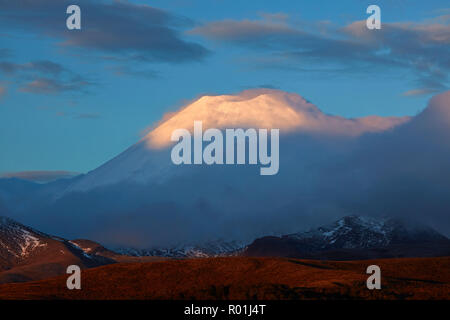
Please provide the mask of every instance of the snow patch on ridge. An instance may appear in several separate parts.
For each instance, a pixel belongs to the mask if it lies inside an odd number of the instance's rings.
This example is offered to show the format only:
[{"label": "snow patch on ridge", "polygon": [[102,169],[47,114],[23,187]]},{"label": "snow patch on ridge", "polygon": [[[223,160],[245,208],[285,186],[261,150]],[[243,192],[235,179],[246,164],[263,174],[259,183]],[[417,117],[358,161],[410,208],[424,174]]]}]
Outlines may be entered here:
[{"label": "snow patch on ridge", "polygon": [[235,241],[228,242],[221,240],[216,240],[197,245],[181,245],[169,248],[136,249],[134,248],[121,248],[113,250],[121,254],[135,256],[153,256],[177,258],[200,258],[224,256],[230,256],[237,255],[244,250],[246,246],[243,242]]},{"label": "snow patch on ridge", "polygon": [[21,252],[21,256],[23,257],[29,255],[31,251],[32,251],[37,248],[42,247],[46,247],[47,245],[46,243],[42,243],[38,238],[32,235],[29,231],[22,229],[23,236],[23,244],[20,244],[22,250]]}]

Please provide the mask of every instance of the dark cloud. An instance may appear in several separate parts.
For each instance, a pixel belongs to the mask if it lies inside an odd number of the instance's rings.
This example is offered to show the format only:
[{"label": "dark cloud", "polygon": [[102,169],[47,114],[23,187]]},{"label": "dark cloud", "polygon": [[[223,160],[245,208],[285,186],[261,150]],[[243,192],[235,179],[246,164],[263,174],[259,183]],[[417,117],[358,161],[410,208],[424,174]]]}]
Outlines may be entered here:
[{"label": "dark cloud", "polygon": [[19,72],[37,72],[50,74],[55,75],[62,73],[65,69],[60,65],[56,63],[46,60],[39,61],[35,61],[23,64],[13,63],[14,62],[0,61],[0,71],[11,74],[15,74]]},{"label": "dark cloud", "polygon": [[367,136],[360,140],[354,152],[345,159],[346,163],[341,163],[340,171],[335,180],[346,185],[350,189],[339,193],[337,198],[344,209],[355,211],[362,211],[372,214],[395,214],[425,222],[447,234],[450,234],[450,218],[448,210],[450,206],[450,194],[448,186],[450,179],[450,116],[450,90],[432,98],[426,109],[404,125],[382,135]]},{"label": "dark cloud", "polygon": [[88,82],[80,80],[73,79],[68,81],[60,81],[55,79],[43,78],[38,78],[34,80],[27,83],[19,89],[22,92],[42,94],[51,94],[64,92],[69,91],[79,91],[84,89]]},{"label": "dark cloud", "polygon": [[85,91],[87,86],[92,85],[92,82],[77,74],[57,63],[46,60],[41,60],[21,64],[7,61],[0,61],[0,71],[6,75],[15,77],[15,81],[19,84],[21,92],[44,94],[51,94],[69,91]]},{"label": "dark cloud", "polygon": [[7,92],[7,88],[3,86],[0,86],[0,99],[1,99],[5,96]]},{"label": "dark cloud", "polygon": [[76,173],[67,171],[22,171],[20,172],[11,172],[0,174],[0,178],[17,178],[31,181],[40,183],[44,183],[53,181],[64,178],[70,178],[80,174]]},{"label": "dark cloud", "polygon": [[415,85],[423,92],[444,91],[448,86],[448,74],[450,70],[450,26],[447,19],[438,19],[425,23],[383,23],[381,30],[369,30],[366,26],[366,21],[357,21],[343,28],[333,28],[328,25],[325,32],[317,25],[303,25],[302,28],[289,24],[288,19],[276,19],[264,17],[259,20],[232,20],[214,21],[190,30],[191,34],[200,35],[206,38],[224,43],[242,46],[262,52],[266,57],[259,60],[262,66],[273,66],[289,69],[306,71],[320,64],[322,71],[338,72],[344,67],[346,72],[370,71],[373,75],[373,70],[387,70],[393,68],[407,69],[415,73],[417,79]]},{"label": "dark cloud", "polygon": [[20,66],[14,63],[8,62],[2,61],[4,62],[0,62],[0,71],[2,71],[4,73],[12,74],[16,73]]},{"label": "dark cloud", "polygon": [[[181,29],[193,25],[189,19],[172,15],[165,11],[145,5],[136,4],[125,1],[99,1],[38,0],[33,1],[19,0],[14,1],[0,0],[0,25],[6,28],[12,28],[25,29],[32,32],[38,32],[57,39],[62,47],[91,49],[129,58],[150,61],[161,61],[174,63],[201,60],[209,51],[198,44],[181,39]],[[79,5],[81,9],[81,30],[68,30],[65,25],[66,13],[66,8],[73,4]]]}]

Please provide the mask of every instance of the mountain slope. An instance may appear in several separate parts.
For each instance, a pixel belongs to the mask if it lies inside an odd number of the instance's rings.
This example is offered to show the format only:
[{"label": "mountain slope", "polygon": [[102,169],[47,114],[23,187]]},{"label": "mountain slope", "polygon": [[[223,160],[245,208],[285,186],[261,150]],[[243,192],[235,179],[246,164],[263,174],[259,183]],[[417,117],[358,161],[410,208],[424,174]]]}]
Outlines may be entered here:
[{"label": "mountain slope", "polygon": [[130,249],[124,250],[110,250],[98,243],[90,240],[84,239],[76,239],[69,242],[74,245],[78,246],[85,254],[99,258],[104,258],[113,260],[115,262],[139,262],[162,261],[168,258],[175,257],[174,255],[165,255],[161,254],[159,255],[154,252],[156,254],[148,254],[148,252],[143,250]]},{"label": "mountain slope", "polygon": [[87,254],[76,245],[64,239],[48,235],[21,224],[11,219],[4,217],[0,217],[0,283],[7,282],[17,282],[41,279],[65,273],[68,266],[74,264],[84,268],[99,266],[113,262],[112,260],[104,257]]},{"label": "mountain slope", "polygon": [[280,256],[297,257],[318,259],[347,260],[392,257],[398,257],[443,256],[450,255],[450,240],[430,228],[390,218],[375,218],[355,216],[347,216],[327,226],[321,227],[304,232],[276,237],[265,237],[257,239],[247,247],[243,254],[247,256]]}]

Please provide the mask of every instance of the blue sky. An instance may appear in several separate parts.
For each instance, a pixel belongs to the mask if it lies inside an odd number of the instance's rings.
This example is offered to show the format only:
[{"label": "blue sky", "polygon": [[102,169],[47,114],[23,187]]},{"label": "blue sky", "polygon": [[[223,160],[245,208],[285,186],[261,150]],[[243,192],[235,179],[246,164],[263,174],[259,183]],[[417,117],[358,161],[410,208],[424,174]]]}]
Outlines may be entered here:
[{"label": "blue sky", "polygon": [[[0,0],[0,146],[2,153],[0,160],[0,173],[31,170],[62,170],[84,172],[94,169],[138,141],[144,131],[166,113],[203,94],[229,94],[251,88],[271,87],[300,94],[327,113],[349,117],[372,115],[396,116],[417,114],[433,94],[448,89],[450,8],[447,1],[393,1],[300,1],[168,0],[116,2],[108,1],[87,1],[37,0],[32,2]],[[382,31],[360,34],[356,22],[367,19],[366,9],[371,3],[381,6]],[[65,26],[65,8],[70,4],[79,4],[82,14],[82,31],[68,31]]]}]

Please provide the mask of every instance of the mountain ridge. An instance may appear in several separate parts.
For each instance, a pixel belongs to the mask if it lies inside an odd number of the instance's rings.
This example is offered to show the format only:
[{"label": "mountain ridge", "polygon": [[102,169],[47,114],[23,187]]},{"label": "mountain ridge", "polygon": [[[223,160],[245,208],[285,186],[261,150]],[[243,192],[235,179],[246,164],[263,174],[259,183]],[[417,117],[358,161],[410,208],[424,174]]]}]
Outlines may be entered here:
[{"label": "mountain ridge", "polygon": [[450,255],[450,240],[433,229],[410,221],[408,222],[393,218],[379,218],[351,215],[342,218],[328,225],[312,229],[308,231],[280,236],[261,237],[252,242],[245,250],[243,254],[247,256],[282,256],[337,260],[341,259],[345,260],[411,256],[443,256]]},{"label": "mountain ridge", "polygon": [[0,283],[5,282],[17,282],[41,279],[65,273],[67,266],[74,264],[84,268],[94,267],[112,263],[113,261],[106,257],[88,254],[76,245],[68,240],[55,236],[49,235],[22,224],[12,219],[5,217],[0,217]]},{"label": "mountain ridge", "polygon": [[[175,258],[197,258],[206,257],[237,256],[241,255],[248,256],[292,256],[284,252],[294,247],[296,252],[293,256],[304,258],[320,258],[319,252],[328,252],[330,259],[335,260],[341,258],[345,259],[352,254],[364,259],[362,252],[357,254],[357,250],[368,250],[367,258],[378,258],[376,254],[384,257],[386,249],[396,250],[394,256],[410,255],[414,256],[413,251],[409,250],[411,247],[419,245],[423,249],[417,251],[418,256],[432,256],[433,252],[425,254],[423,247],[444,246],[443,253],[436,253],[440,255],[450,255],[450,240],[433,229],[414,222],[387,217],[381,218],[376,218],[364,216],[350,215],[342,218],[330,224],[302,232],[285,235],[260,237],[249,243],[233,241],[216,240],[194,245],[189,245],[164,248],[164,247],[148,249],[122,248],[114,250],[122,254],[137,256],[159,256]],[[273,251],[267,250],[275,244],[281,246],[280,251]]]},{"label": "mountain ridge", "polygon": [[84,268],[91,268],[108,264],[124,262],[131,263],[179,259],[231,257],[283,257],[322,260],[359,260],[406,257],[429,257],[450,256],[450,240],[429,227],[408,222],[404,222],[391,218],[380,218],[364,217],[352,215],[344,217],[330,224],[303,232],[284,235],[258,238],[249,244],[243,242],[219,240],[173,247],[157,247],[150,249],[123,248],[119,250],[111,250],[94,241],[83,239],[69,240],[44,233],[5,217],[0,217],[0,283],[32,281],[65,274],[67,266],[74,264]]}]

